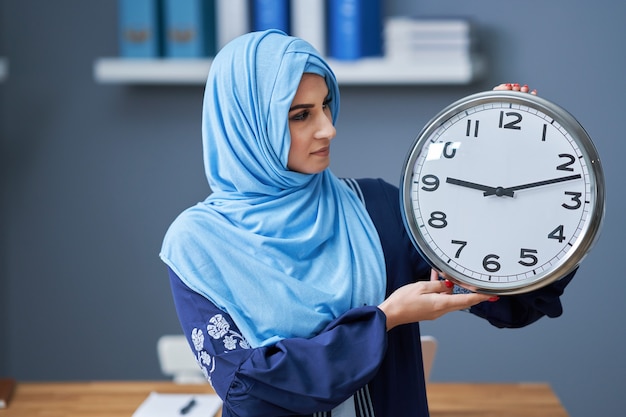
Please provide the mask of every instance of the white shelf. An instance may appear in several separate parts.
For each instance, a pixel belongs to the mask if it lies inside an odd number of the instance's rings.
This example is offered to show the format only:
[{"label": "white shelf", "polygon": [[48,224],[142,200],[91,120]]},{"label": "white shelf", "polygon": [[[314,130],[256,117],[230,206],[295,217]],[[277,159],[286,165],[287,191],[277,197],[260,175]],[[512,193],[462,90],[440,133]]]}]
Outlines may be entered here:
[{"label": "white shelf", "polygon": [[[407,60],[393,60],[382,58],[369,58],[356,61],[340,61],[328,59],[328,63],[334,71],[340,85],[408,85],[441,84],[467,84],[480,77],[484,69],[484,64],[480,56],[462,56],[452,61],[440,61],[429,63],[427,59],[414,62]],[[204,85],[211,63],[211,59],[139,59],[117,58],[98,58],[94,64],[94,79],[100,83],[127,84],[137,84]]]},{"label": "white shelf", "polygon": [[5,81],[8,77],[8,62],[6,58],[0,57],[0,82],[1,82]]}]

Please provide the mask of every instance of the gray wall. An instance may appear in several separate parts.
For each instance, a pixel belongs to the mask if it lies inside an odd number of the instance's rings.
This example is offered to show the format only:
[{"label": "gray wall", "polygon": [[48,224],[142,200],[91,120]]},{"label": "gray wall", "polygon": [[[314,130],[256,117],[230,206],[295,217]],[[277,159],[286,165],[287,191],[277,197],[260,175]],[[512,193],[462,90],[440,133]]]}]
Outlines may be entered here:
[{"label": "gray wall", "polygon": [[[135,87],[95,84],[91,70],[95,57],[117,55],[116,2],[69,0],[3,0],[0,5],[0,52],[10,58],[10,79],[0,86],[0,154],[2,190],[0,208],[0,373],[26,380],[161,379],[154,344],[161,334],[179,332],[165,271],[157,256],[163,234],[175,215],[208,193],[201,161],[200,135],[201,87]],[[626,281],[618,269],[623,247],[625,196],[619,192],[625,172],[626,142],[620,129],[626,107],[618,97],[626,89],[624,3],[562,0],[501,1],[428,0],[410,1],[386,1],[388,14],[473,17],[480,26],[483,44],[491,65],[485,80],[470,86],[343,88],[339,135],[334,144],[333,170],[339,175],[381,177],[397,184],[404,155],[417,132],[437,111],[458,98],[505,81],[527,83],[577,116],[593,138],[603,159],[608,189],[608,204],[603,235],[563,297],[565,315],[557,320],[543,319],[526,330],[499,330],[466,313],[455,313],[423,325],[425,331],[438,337],[441,345],[432,376],[437,381],[549,381],[572,416],[619,416],[626,407],[622,386],[626,372],[626,334],[624,330]]]}]

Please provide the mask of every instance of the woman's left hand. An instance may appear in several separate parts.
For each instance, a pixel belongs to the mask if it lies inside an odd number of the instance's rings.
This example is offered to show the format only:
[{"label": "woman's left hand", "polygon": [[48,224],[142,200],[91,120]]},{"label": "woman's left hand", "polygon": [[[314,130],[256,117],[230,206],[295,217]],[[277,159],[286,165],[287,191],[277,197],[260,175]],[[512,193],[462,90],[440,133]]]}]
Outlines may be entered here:
[{"label": "woman's left hand", "polygon": [[493,88],[493,90],[501,91],[503,90],[518,91],[535,95],[537,94],[537,90],[536,89],[530,90],[530,88],[525,84],[526,85],[521,85],[517,83],[503,83]]}]

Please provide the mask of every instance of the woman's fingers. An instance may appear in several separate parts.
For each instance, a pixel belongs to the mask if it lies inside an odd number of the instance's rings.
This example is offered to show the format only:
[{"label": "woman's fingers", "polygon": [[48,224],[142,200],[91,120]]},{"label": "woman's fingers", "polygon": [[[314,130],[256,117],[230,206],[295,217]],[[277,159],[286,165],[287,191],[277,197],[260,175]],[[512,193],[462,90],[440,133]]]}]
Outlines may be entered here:
[{"label": "woman's fingers", "polygon": [[534,95],[538,94],[536,89],[531,90],[529,86],[527,84],[521,85],[518,83],[503,83],[494,87],[493,90],[498,91],[504,91],[504,90],[524,92],[525,93],[529,93]]},{"label": "woman's fingers", "polygon": [[444,292],[451,293],[454,285],[451,281],[447,279],[438,271],[433,268],[430,274],[430,282],[436,282],[437,284],[433,292]]},{"label": "woman's fingers", "polygon": [[439,281],[439,276],[440,276],[438,271],[433,268],[432,267],[430,274],[430,281]]}]

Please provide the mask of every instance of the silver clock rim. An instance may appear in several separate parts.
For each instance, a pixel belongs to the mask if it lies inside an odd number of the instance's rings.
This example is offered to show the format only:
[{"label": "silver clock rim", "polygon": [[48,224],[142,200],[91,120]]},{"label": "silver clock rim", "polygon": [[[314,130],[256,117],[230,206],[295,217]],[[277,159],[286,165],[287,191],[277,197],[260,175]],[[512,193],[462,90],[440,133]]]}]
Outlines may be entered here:
[{"label": "silver clock rim", "polygon": [[[430,120],[418,134],[410,147],[403,166],[400,184],[400,201],[401,213],[405,228],[413,244],[432,267],[448,275],[458,284],[478,292],[501,295],[525,293],[547,285],[566,275],[577,267],[594,246],[599,236],[604,216],[605,206],[605,192],[604,175],[597,150],[591,138],[583,127],[573,115],[558,105],[541,97],[526,93],[507,91],[487,91],[478,93],[459,99],[442,110]],[[452,117],[470,108],[483,104],[502,101],[534,108],[554,119],[569,132],[589,164],[590,183],[593,202],[586,225],[576,243],[554,267],[534,277],[511,283],[490,283],[476,279],[461,273],[452,268],[434,252],[424,239],[413,217],[413,203],[410,195],[413,178],[413,169],[421,149],[431,134]]]}]

